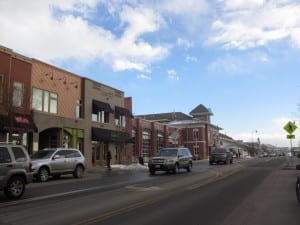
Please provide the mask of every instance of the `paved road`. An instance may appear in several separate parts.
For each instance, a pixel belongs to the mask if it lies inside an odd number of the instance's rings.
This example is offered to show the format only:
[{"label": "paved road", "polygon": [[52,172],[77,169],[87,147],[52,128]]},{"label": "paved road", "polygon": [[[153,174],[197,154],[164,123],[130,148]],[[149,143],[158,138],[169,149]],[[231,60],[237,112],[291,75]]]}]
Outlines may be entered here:
[{"label": "paved road", "polygon": [[[149,176],[146,170],[133,174],[127,171],[120,175],[116,173],[112,176],[101,175],[102,182],[106,179],[123,179],[116,185],[99,186],[93,190],[69,194],[40,200],[31,198],[16,202],[0,202],[0,224],[24,225],[29,224],[57,224],[86,224],[125,224],[157,224],[176,224],[237,225],[254,225],[281,225],[285,223],[291,225],[300,223],[299,205],[296,201],[294,190],[296,171],[283,169],[285,158],[268,160],[260,160],[224,166],[220,165],[209,167],[204,172],[200,172],[207,164],[195,166],[195,171],[191,173],[184,172],[174,175],[162,173],[157,176]],[[46,190],[63,185],[53,185],[57,182],[65,183],[64,187],[77,186],[78,182],[73,180],[54,181],[44,186]],[[36,184],[28,189],[37,188],[40,184]],[[100,179],[89,178],[90,181],[95,182]]]}]

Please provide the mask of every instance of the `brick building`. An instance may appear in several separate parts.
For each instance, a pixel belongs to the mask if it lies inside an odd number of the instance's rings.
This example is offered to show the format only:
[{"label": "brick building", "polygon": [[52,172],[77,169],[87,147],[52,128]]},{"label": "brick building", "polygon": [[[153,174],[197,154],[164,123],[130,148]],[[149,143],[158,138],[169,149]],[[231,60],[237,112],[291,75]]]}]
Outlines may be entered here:
[{"label": "brick building", "polygon": [[133,161],[135,161],[140,157],[142,157],[144,161],[148,161],[150,157],[155,155],[160,148],[167,147],[175,147],[182,146],[182,141],[181,137],[182,135],[180,134],[181,130],[175,127],[165,124],[140,118],[134,118],[132,121],[132,132],[133,148],[132,146],[133,152],[133,157],[134,157]]},{"label": "brick building", "polygon": [[16,142],[25,145],[31,152],[32,148],[32,142],[33,134],[38,131],[34,123],[32,117],[30,104],[31,96],[31,78],[32,60],[24,56],[14,52],[10,49],[0,46],[0,142]]},{"label": "brick building", "polygon": [[179,138],[181,141],[181,145],[189,148],[195,160],[196,159],[204,159],[208,158],[211,149],[219,145],[220,143],[219,134],[219,130],[222,130],[218,126],[211,124],[211,119],[209,118],[213,115],[211,110],[200,104],[190,112],[190,116],[180,112],[178,112],[155,114],[139,115],[135,117],[139,118],[143,118],[150,121],[155,121],[178,129]]}]

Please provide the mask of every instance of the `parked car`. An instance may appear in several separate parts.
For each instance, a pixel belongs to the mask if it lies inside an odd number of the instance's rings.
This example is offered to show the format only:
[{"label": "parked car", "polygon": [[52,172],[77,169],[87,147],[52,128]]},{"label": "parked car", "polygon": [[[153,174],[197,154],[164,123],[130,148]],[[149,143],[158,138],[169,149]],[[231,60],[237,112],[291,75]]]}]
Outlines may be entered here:
[{"label": "parked car", "polygon": [[186,169],[189,173],[192,169],[192,156],[189,149],[187,148],[163,148],[161,149],[160,149],[156,156],[152,157],[149,162],[148,165],[149,171],[151,175],[154,175],[156,171],[168,171],[166,172],[172,171],[176,173],[181,169]]},{"label": "parked car", "polygon": [[209,164],[212,165],[213,163],[217,163],[222,162],[225,164],[231,163],[232,165],[233,161],[233,155],[231,151],[227,148],[215,148],[215,149],[211,151],[211,153],[209,157]]},{"label": "parked car", "polygon": [[32,181],[32,170],[30,160],[30,158],[26,149],[24,146],[14,144],[0,143],[0,190],[4,192],[7,197],[11,199],[15,199],[19,198],[24,194],[25,190],[25,186]]},{"label": "parked car", "polygon": [[50,176],[57,178],[64,174],[72,174],[76,178],[81,178],[84,173],[86,165],[85,158],[82,153],[77,149],[53,148],[47,148],[40,150],[31,157],[32,163],[32,168],[34,172],[34,176],[38,181],[43,182],[47,181]]},{"label": "parked car", "polygon": [[[300,203],[300,175],[298,175],[296,183],[296,194],[298,202]],[[297,166],[296,164],[296,169],[299,170],[300,170],[300,164],[298,164]]]}]

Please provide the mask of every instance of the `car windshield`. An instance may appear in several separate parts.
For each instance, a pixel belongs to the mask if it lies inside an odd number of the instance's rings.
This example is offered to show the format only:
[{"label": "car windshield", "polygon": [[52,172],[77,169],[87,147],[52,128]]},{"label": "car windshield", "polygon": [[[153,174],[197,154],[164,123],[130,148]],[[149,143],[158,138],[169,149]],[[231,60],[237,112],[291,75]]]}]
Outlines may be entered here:
[{"label": "car windshield", "polygon": [[176,156],[177,154],[177,150],[175,149],[162,149],[164,150],[160,150],[157,155],[158,156]]},{"label": "car windshield", "polygon": [[222,148],[217,148],[219,149],[215,149],[211,152],[214,153],[226,153],[226,149]]},{"label": "car windshield", "polygon": [[51,155],[56,151],[54,150],[41,150],[31,156],[32,159],[47,159],[51,157]]}]

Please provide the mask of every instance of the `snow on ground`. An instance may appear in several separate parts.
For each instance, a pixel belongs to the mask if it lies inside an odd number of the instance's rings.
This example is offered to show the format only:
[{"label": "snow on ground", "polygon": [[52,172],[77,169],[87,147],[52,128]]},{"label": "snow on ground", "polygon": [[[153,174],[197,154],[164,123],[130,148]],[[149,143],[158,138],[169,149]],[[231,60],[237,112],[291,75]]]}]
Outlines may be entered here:
[{"label": "snow on ground", "polygon": [[119,164],[115,164],[111,165],[111,168],[117,168],[123,170],[148,170],[148,168],[146,164],[144,165],[142,165],[138,163],[132,163],[134,164],[127,165]]}]

